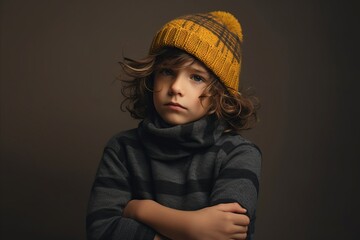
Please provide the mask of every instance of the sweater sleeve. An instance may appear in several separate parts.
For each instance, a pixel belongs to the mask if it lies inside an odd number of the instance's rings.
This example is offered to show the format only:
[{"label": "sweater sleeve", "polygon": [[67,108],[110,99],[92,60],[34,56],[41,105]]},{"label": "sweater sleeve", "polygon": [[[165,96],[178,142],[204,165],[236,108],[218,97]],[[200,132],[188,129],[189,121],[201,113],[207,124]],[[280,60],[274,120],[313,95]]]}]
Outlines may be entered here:
[{"label": "sweater sleeve", "polygon": [[88,207],[86,222],[87,239],[94,240],[104,239],[109,240],[131,239],[135,240],[153,240],[155,235],[154,230],[147,226],[139,222],[129,218],[122,217],[123,210],[129,200],[131,200],[131,185],[129,181],[129,174],[124,160],[126,155],[122,147],[116,143],[116,140],[112,139],[104,150],[103,156],[99,166],[91,192]]},{"label": "sweater sleeve", "polygon": [[243,143],[236,146],[231,144],[225,147],[223,154],[223,162],[211,193],[210,202],[211,205],[215,205],[221,203],[237,202],[247,210],[247,214],[250,219],[249,231],[247,239],[252,239],[252,235],[254,231],[254,227],[256,210],[256,206],[259,190],[259,183],[261,167],[261,152],[256,146],[250,143]]}]

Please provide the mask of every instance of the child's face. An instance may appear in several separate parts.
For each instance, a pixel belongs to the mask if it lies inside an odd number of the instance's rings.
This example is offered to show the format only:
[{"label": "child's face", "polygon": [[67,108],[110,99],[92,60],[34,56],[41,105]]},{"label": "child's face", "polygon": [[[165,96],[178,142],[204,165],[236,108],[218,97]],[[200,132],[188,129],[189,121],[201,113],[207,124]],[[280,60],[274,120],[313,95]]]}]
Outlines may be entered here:
[{"label": "child's face", "polygon": [[208,97],[200,99],[199,97],[204,94],[205,89],[211,80],[211,76],[207,69],[198,61],[195,61],[190,64],[188,64],[180,68],[164,67],[155,72],[153,98],[155,109],[165,122],[172,125],[177,125],[192,122],[201,118],[208,113],[210,102]]}]

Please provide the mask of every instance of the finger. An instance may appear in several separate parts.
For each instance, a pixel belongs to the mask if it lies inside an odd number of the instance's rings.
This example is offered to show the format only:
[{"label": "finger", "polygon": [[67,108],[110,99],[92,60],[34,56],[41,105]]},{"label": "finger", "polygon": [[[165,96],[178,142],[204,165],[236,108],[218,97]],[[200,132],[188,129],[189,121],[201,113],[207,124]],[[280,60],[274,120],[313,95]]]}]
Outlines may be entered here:
[{"label": "finger", "polygon": [[236,234],[242,234],[247,232],[248,230],[248,226],[246,225],[232,225],[230,229],[229,227],[229,233]]},{"label": "finger", "polygon": [[245,233],[240,233],[232,235],[230,239],[233,240],[245,240],[247,236],[247,234]]},{"label": "finger", "polygon": [[246,209],[241,207],[238,203],[234,202],[235,203],[229,203],[219,204],[220,210],[227,212],[242,213],[246,213]]},{"label": "finger", "polygon": [[235,214],[235,216],[233,216],[234,220],[233,218],[233,222],[235,225],[244,226],[248,226],[250,224],[250,220],[248,216],[244,214]]}]

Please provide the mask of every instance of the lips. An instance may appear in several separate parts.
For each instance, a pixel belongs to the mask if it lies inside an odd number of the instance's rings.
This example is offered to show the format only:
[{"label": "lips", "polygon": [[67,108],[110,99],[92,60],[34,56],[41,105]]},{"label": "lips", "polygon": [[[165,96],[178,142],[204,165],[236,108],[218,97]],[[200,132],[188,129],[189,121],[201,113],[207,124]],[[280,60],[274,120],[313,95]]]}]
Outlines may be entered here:
[{"label": "lips", "polygon": [[174,107],[174,108],[178,108],[187,109],[185,107],[178,103],[174,102],[168,102],[170,103],[166,103],[165,106]]}]

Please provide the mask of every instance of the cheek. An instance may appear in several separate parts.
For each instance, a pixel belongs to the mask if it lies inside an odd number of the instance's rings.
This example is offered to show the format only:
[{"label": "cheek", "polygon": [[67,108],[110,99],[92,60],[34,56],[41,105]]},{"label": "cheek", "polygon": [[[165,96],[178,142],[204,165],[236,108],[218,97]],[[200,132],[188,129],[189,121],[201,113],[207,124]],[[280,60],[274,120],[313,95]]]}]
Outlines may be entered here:
[{"label": "cheek", "polygon": [[153,94],[153,102],[155,107],[157,107],[159,104],[161,97],[158,91],[154,91]]},{"label": "cheek", "polygon": [[154,80],[153,88],[154,92],[159,91],[159,82],[156,80]]},{"label": "cheek", "polygon": [[209,97],[201,98],[195,98],[195,96],[192,100],[193,106],[193,110],[198,114],[203,114],[203,113],[208,111],[210,103]]},{"label": "cheek", "polygon": [[200,104],[201,106],[206,112],[209,111],[210,104],[211,102],[210,103],[210,99],[209,97],[205,97],[207,98],[202,98],[204,99],[200,100]]},{"label": "cheek", "polygon": [[210,96],[203,98],[201,104],[203,109],[205,109],[205,111],[210,113],[211,105],[215,102],[213,101],[217,101],[211,96]]},{"label": "cheek", "polygon": [[[198,101],[201,108],[207,110],[209,109],[209,106],[211,102],[211,100],[208,93],[207,92],[206,93],[204,88],[203,88],[196,93],[199,96]],[[206,97],[199,97],[201,96],[208,96]]]}]

